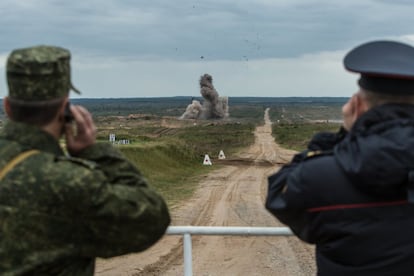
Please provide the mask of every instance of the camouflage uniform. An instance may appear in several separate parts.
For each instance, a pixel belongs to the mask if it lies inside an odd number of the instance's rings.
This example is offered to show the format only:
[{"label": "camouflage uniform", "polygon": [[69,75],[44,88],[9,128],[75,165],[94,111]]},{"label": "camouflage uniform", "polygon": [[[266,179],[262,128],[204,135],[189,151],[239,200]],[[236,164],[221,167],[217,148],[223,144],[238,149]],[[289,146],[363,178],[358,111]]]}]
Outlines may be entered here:
[{"label": "camouflage uniform", "polygon": [[[149,187],[137,168],[124,158],[118,150],[109,144],[97,143],[87,148],[74,158],[65,155],[58,142],[53,136],[37,127],[21,123],[9,121],[0,134],[0,169],[5,167],[12,159],[21,153],[33,149],[39,150],[14,166],[0,182],[0,275],[94,275],[95,257],[109,257],[144,250],[156,242],[164,233],[170,221],[168,210],[163,199]],[[29,100],[34,98],[45,99],[45,95],[34,92],[32,96],[23,100]],[[15,95],[9,86],[9,97],[14,96],[20,100],[19,92]],[[68,87],[72,87],[69,80]]]}]

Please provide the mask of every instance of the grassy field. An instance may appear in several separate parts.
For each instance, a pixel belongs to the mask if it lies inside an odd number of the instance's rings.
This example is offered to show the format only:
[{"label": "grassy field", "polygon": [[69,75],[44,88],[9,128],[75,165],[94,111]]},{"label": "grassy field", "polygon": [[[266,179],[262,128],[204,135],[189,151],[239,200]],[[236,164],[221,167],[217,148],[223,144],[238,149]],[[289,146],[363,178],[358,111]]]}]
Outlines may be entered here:
[{"label": "grassy field", "polygon": [[342,118],[341,110],[343,103],[341,100],[340,102],[328,103],[321,102],[301,103],[297,103],[293,102],[282,105],[277,105],[271,106],[270,113],[270,117],[273,122],[286,123],[302,123],[325,122],[336,122],[341,120]]},{"label": "grassy field", "polygon": [[278,143],[283,147],[300,151],[306,148],[308,143],[314,134],[325,131],[330,132],[337,132],[341,125],[342,117],[341,109],[345,99],[338,101],[333,102],[327,101],[292,102],[290,102],[283,104],[273,105],[270,110],[270,117],[272,122],[274,122],[272,129],[273,135]]},{"label": "grassy field", "polygon": [[119,147],[129,160],[136,164],[142,173],[147,179],[152,187],[161,193],[167,201],[169,206],[172,207],[177,203],[190,197],[196,186],[197,180],[201,175],[210,171],[212,167],[202,165],[202,159],[197,158],[192,152],[187,151],[183,145],[174,144],[162,144],[146,146],[139,145],[135,146],[125,146]]},{"label": "grassy field", "polygon": [[272,132],[275,139],[279,144],[283,147],[300,151],[304,150],[312,137],[318,132],[335,132],[339,130],[341,124],[337,123],[281,123],[279,124],[274,124],[272,128]]}]

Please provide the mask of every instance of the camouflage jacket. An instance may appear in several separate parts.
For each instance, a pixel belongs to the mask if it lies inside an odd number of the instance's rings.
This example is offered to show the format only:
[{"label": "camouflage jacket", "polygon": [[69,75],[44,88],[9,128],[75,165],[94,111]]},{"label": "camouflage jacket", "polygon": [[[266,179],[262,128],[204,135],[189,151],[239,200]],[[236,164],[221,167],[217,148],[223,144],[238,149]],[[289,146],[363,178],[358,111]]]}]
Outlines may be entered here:
[{"label": "camouflage jacket", "polygon": [[38,128],[9,121],[0,133],[0,170],[4,167],[17,155],[31,149],[36,149],[40,151],[28,157],[9,171],[0,182],[0,275],[93,275],[96,257],[109,257],[144,250],[156,242],[164,233],[170,222],[170,218],[167,207],[163,199],[149,187],[137,168],[125,159],[118,150],[108,144],[96,144],[86,149],[76,158],[66,156],[57,142],[52,136]]}]

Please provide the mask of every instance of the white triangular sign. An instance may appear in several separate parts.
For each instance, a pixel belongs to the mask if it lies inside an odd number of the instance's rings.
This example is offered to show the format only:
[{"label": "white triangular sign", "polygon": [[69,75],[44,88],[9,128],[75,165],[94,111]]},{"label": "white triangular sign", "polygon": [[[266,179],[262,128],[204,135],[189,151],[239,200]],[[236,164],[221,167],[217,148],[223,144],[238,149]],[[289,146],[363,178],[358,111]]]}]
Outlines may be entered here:
[{"label": "white triangular sign", "polygon": [[203,165],[212,165],[212,163],[207,153],[204,158]]},{"label": "white triangular sign", "polygon": [[224,153],[223,150],[220,150],[219,154],[218,159],[225,159],[226,158]]}]

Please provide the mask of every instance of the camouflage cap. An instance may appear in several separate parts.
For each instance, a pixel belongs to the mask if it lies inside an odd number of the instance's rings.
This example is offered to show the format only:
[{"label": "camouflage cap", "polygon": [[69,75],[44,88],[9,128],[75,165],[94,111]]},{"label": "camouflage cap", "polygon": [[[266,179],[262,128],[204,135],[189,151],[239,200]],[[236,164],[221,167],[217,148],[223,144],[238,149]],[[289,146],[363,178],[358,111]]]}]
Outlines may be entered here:
[{"label": "camouflage cap", "polygon": [[52,46],[46,46],[42,45],[38,46],[14,50],[9,56],[7,62],[7,79],[9,90],[9,97],[16,100],[31,101],[42,101],[55,99],[67,96],[70,90],[74,90],[77,94],[81,93],[71,84],[70,71],[70,52],[63,48]]}]

